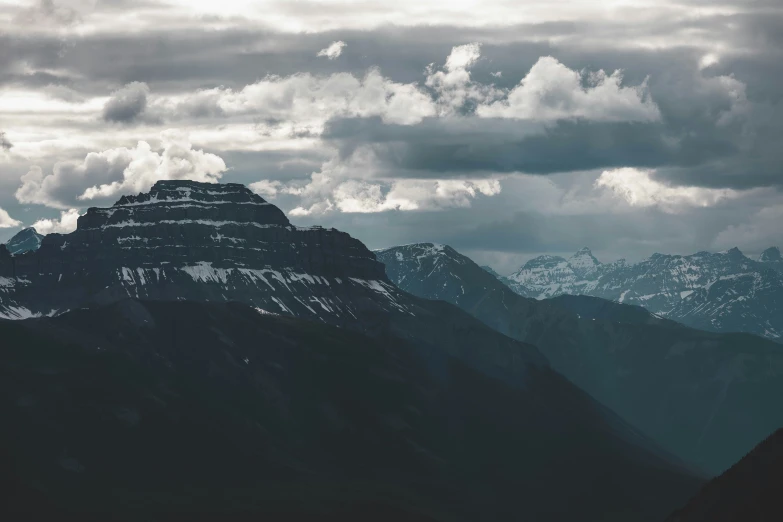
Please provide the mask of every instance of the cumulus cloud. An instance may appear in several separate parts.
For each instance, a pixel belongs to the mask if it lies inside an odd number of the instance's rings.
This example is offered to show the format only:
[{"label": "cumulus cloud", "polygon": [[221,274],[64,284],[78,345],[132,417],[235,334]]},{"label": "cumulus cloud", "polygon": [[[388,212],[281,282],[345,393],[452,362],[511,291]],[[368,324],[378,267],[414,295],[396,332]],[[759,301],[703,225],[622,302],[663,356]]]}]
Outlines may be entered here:
[{"label": "cumulus cloud", "polygon": [[347,73],[339,73],[324,77],[303,73],[286,77],[269,76],[238,91],[224,87],[199,91],[195,94],[159,100],[155,108],[168,113],[174,117],[235,116],[251,115],[262,121],[285,122],[316,133],[321,131],[325,121],[337,117],[362,117],[379,116],[386,122],[406,125],[414,124],[435,113],[433,102],[428,94],[414,83],[405,84],[392,81],[382,76],[378,69],[370,69],[362,79]]},{"label": "cumulus cloud", "polygon": [[468,100],[484,101],[493,96],[495,92],[491,86],[485,86],[473,81],[469,69],[480,59],[480,43],[471,43],[454,47],[448,57],[442,71],[436,71],[432,63],[426,70],[427,76],[425,84],[436,92],[440,115],[448,115],[463,108]]},{"label": "cumulus cloud", "polygon": [[61,212],[60,219],[40,219],[33,224],[33,229],[34,227],[39,234],[46,235],[52,233],[59,233],[66,234],[75,231],[77,227],[77,222],[80,215],[78,209],[69,209]]},{"label": "cumulus cloud", "polygon": [[0,228],[11,228],[16,227],[21,225],[21,222],[12,218],[4,209],[0,208]]},{"label": "cumulus cloud", "polygon": [[346,47],[346,43],[342,41],[335,41],[325,48],[319,51],[317,54],[318,57],[325,57],[331,60],[338,58],[342,53],[343,49]]},{"label": "cumulus cloud", "polygon": [[657,207],[666,212],[676,212],[686,207],[709,207],[725,199],[737,197],[739,192],[728,189],[715,189],[687,186],[671,186],[654,179],[653,175],[655,171],[627,167],[604,171],[595,182],[594,186],[599,189],[606,189],[633,207]]},{"label": "cumulus cloud", "polygon": [[313,173],[309,182],[304,184],[294,182],[287,184],[276,183],[275,188],[277,192],[298,196],[301,204],[290,211],[291,215],[296,216],[323,214],[333,211],[348,213],[376,213],[394,210],[403,211],[435,211],[449,208],[470,207],[471,201],[480,195],[493,196],[501,193],[501,183],[495,179],[471,180],[452,180],[448,179],[420,180],[413,179],[385,180],[347,179],[341,175],[334,161],[326,164],[322,172]]},{"label": "cumulus cloud", "polygon": [[280,191],[283,185],[280,181],[272,180],[261,180],[249,185],[250,190],[263,197],[270,198],[275,198]]},{"label": "cumulus cloud", "polygon": [[21,178],[22,184],[15,193],[19,202],[45,205],[54,208],[69,209],[83,201],[116,196],[125,193],[138,193],[148,190],[156,181],[164,179],[187,179],[206,182],[217,182],[226,168],[224,161],[218,156],[193,148],[186,136],[174,131],[167,131],[161,134],[162,151],[155,151],[146,141],[139,141],[135,148],[123,147],[89,153],[82,162],[62,162],[55,164],[52,174],[44,175],[40,167],[34,166]]},{"label": "cumulus cloud", "polygon": [[485,117],[544,120],[572,119],[577,118],[596,121],[654,121],[660,119],[660,112],[647,91],[646,81],[637,86],[622,86],[622,71],[615,71],[610,75],[601,70],[586,75],[570,69],[552,56],[540,57],[516,88],[510,89],[505,98],[477,107],[477,115]]},{"label": "cumulus cloud", "polygon": [[126,123],[132,122],[141,116],[147,107],[150,90],[147,84],[143,82],[131,82],[112,93],[110,98],[104,106],[102,116],[105,121],[113,122]]}]

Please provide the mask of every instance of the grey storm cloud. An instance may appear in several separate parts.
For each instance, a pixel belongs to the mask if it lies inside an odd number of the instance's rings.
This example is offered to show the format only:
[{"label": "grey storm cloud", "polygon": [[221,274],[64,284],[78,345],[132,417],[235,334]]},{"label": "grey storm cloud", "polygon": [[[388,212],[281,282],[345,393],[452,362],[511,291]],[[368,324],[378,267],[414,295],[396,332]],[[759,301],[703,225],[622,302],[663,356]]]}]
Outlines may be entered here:
[{"label": "grey storm cloud", "polygon": [[110,98],[106,103],[103,110],[103,119],[107,121],[124,123],[128,123],[133,121],[140,117],[147,107],[147,100],[150,90],[146,83],[140,82],[132,82],[113,92]]},{"label": "grey storm cloud", "polygon": [[5,150],[10,150],[13,146],[13,144],[7,139],[6,134],[4,131],[0,131],[0,149]]},{"label": "grey storm cloud", "polygon": [[[467,252],[500,252],[507,255],[573,251],[586,244],[609,258],[713,248],[717,238],[742,240],[742,227],[719,236],[725,229],[757,214],[762,205],[780,205],[783,123],[783,15],[779,1],[721,2],[723,8],[694,15],[634,19],[531,23],[507,27],[460,27],[441,25],[285,33],[224,19],[221,31],[200,30],[198,22],[187,21],[135,33],[120,26],[67,38],[67,46],[52,26],[79,23],[57,0],[40,2],[23,14],[43,29],[19,35],[0,30],[0,87],[46,94],[49,98],[76,104],[114,91],[99,117],[72,118],[68,129],[105,129],[132,141],[105,145],[105,149],[155,137],[123,135],[130,130],[116,124],[157,123],[158,100],[223,87],[237,91],[270,75],[284,77],[304,73],[320,77],[344,71],[361,79],[373,66],[393,82],[424,84],[426,67],[433,62],[440,68],[454,46],[480,41],[481,57],[469,71],[474,82],[507,90],[516,86],[541,56],[552,56],[573,71],[623,70],[624,86],[645,83],[661,117],[653,121],[594,121],[575,119],[548,122],[471,117],[429,118],[412,125],[391,124],[377,117],[330,120],[322,135],[309,128],[291,130],[291,138],[317,145],[273,150],[233,150],[231,145],[194,141],[195,145],[222,157],[229,168],[223,180],[249,184],[264,179],[281,181],[306,180],[335,154],[344,165],[371,152],[376,170],[362,177],[445,179],[499,178],[501,194],[473,199],[470,208],[451,208],[436,212],[335,213],[293,218],[297,223],[336,226],[377,247],[416,241],[441,241]],[[535,174],[537,180],[551,180],[565,171],[592,181],[601,170],[623,167],[655,170],[651,177],[666,184],[744,190],[771,186],[768,200],[745,198],[671,214],[656,208],[639,208],[619,216],[596,208],[594,212],[557,215],[525,204],[538,195],[513,181],[516,172]],[[82,159],[99,149],[74,150],[89,145],[86,140],[73,145],[70,158],[53,155],[37,162],[44,174],[55,174],[41,192],[63,208],[74,203],[85,186],[119,179],[121,171],[91,164],[80,170],[61,160]],[[17,217],[36,200],[32,193],[20,193],[25,204],[13,197],[23,174],[33,181],[38,174],[17,154],[5,154],[9,159],[0,166],[0,205]],[[199,130],[237,123],[252,125],[251,116],[236,119],[213,104],[182,105],[182,118],[166,118],[167,125],[186,127],[196,119]],[[111,17],[119,10],[142,6],[157,17],[170,8],[151,0],[141,3],[113,0],[88,3]],[[338,40],[347,43],[337,61],[317,57],[317,52]],[[287,211],[300,204],[296,196],[281,193],[274,201]],[[706,0],[678,0],[677,5],[717,6]],[[304,1],[288,9],[326,9]],[[715,57],[699,67],[714,42]],[[70,118],[68,114],[52,116],[52,126]],[[14,132],[15,153],[24,148]],[[757,229],[770,230],[770,220]]]}]

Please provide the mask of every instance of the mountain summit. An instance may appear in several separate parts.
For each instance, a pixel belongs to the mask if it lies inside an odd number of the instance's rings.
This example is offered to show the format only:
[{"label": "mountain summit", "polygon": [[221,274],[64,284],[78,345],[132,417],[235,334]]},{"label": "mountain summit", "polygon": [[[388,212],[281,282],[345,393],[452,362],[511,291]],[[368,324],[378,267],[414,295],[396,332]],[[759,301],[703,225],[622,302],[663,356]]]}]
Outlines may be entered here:
[{"label": "mountain summit", "polygon": [[31,227],[22,230],[15,235],[7,242],[6,246],[11,255],[18,255],[30,251],[34,251],[38,249],[44,236],[38,233],[35,228]]},{"label": "mountain summit", "polygon": [[361,242],[340,231],[318,227],[306,228],[292,226],[282,211],[240,184],[212,184],[189,181],[158,181],[148,193],[123,197],[110,208],[90,208],[78,221],[77,230],[69,234],[52,234],[45,236],[39,249],[30,255],[0,260],[0,277],[4,277],[5,294],[0,294],[0,313],[12,317],[58,313],[74,308],[130,297],[170,300],[184,299],[201,301],[230,300],[245,302],[271,312],[307,317],[339,324],[354,321],[363,310],[405,309],[396,299],[397,290],[388,282],[382,266]]}]

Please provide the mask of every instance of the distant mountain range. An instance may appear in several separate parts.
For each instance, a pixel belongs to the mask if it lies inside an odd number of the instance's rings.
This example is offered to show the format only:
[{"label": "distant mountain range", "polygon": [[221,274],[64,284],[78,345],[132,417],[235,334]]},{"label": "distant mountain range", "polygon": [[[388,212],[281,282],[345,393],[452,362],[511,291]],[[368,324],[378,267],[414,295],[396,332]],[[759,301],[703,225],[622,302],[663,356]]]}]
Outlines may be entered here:
[{"label": "distant mountain range", "polygon": [[19,321],[0,320],[0,409],[7,427],[0,435],[0,477],[4,491],[14,491],[14,506],[48,514],[88,510],[135,520],[149,520],[148,513],[186,508],[201,513],[261,513],[273,519],[410,520],[422,521],[509,520],[523,515],[536,521],[658,521],[691,496],[702,482],[702,476],[555,371],[537,347],[503,335],[454,305],[411,295],[390,282],[383,265],[360,241],[334,229],[293,227],[281,211],[242,186],[164,180],[142,195],[123,197],[111,208],[89,209],[72,234],[47,234],[38,249],[14,255],[0,247],[0,312]]},{"label": "distant mountain range", "polygon": [[602,263],[586,248],[580,250],[568,259],[562,257],[545,255],[532,259],[511,275],[500,279],[520,295],[540,299],[564,295],[587,295],[629,304],[642,306],[653,313],[701,329],[722,332],[747,332],[778,340],[783,340],[783,260],[777,246],[764,251],[758,260],[750,260],[737,247],[721,253],[701,252],[688,256],[655,254],[642,262],[630,264],[622,260],[610,263]]},{"label": "distant mountain range", "polygon": [[[651,313],[642,307],[586,296],[561,295],[551,299],[537,300],[520,296],[483,268],[448,246],[424,243],[376,251],[378,259],[385,264],[388,277],[403,290],[427,299],[439,299],[456,305],[505,335],[536,345],[558,371],[672,452],[712,473],[720,473],[739,459],[751,448],[783,424],[783,413],[779,399],[783,394],[783,351],[778,343],[749,334],[721,334],[693,329]],[[601,269],[587,250],[580,252],[573,268],[561,267],[561,272],[586,277]]]}]

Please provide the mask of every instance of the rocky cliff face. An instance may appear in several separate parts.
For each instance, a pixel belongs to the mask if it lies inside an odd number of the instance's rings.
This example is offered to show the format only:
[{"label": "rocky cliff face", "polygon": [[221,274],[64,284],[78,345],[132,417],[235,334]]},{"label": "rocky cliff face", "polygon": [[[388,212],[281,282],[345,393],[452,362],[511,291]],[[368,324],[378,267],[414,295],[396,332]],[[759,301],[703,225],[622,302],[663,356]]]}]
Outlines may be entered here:
[{"label": "rocky cliff face", "polygon": [[111,208],[92,208],[79,218],[77,231],[67,235],[53,234],[46,236],[37,251],[14,257],[0,255],[0,274],[6,278],[6,295],[0,303],[0,313],[7,317],[61,313],[66,310],[128,297],[176,300],[231,300],[245,302],[271,312],[312,318],[340,324],[357,320],[362,313],[394,309],[404,311],[401,294],[388,282],[382,266],[360,241],[334,229],[292,227],[284,213],[240,184],[215,185],[186,181],[160,181],[147,194],[123,197]]}]

